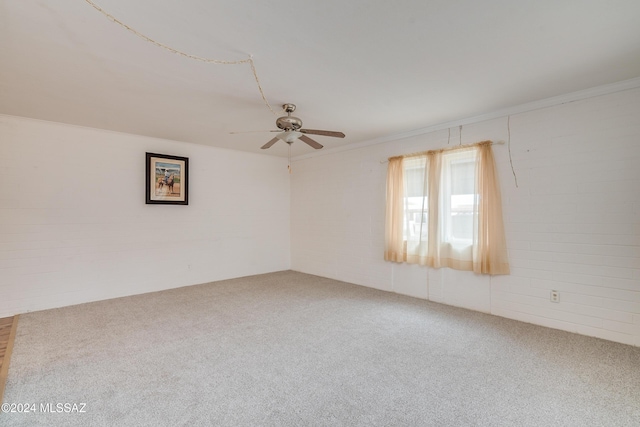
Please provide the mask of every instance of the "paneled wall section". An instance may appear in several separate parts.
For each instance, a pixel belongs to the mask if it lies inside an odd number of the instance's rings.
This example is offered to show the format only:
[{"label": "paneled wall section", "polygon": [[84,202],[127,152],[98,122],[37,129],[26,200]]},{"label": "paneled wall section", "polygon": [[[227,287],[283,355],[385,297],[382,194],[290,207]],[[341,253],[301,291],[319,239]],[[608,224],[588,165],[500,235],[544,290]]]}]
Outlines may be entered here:
[{"label": "paneled wall section", "polygon": [[[289,176],[285,159],[170,141],[0,115],[0,317],[31,311],[286,269],[290,268]],[[190,157],[189,206],[145,205],[145,155],[146,151]]]},{"label": "paneled wall section", "polygon": [[[512,173],[508,144],[494,146],[502,191],[506,232],[512,273],[507,276],[479,276],[471,273],[383,262],[383,252],[386,158],[394,155],[447,146],[450,134],[445,130],[347,151],[330,153],[296,161],[292,178],[292,269],[472,309],[550,327],[640,346],[640,166],[640,88],[620,92],[464,126],[461,137],[463,144],[487,140],[509,142],[516,178]],[[559,290],[560,302],[550,302],[550,290]],[[458,128],[452,128],[451,145],[459,141]]]}]

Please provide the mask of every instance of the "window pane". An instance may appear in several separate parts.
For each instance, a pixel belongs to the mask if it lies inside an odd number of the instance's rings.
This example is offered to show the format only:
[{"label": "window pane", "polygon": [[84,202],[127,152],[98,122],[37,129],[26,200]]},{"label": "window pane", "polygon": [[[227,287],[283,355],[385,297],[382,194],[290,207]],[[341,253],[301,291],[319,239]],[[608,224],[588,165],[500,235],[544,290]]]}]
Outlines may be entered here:
[{"label": "window pane", "polygon": [[472,194],[475,189],[475,162],[472,160],[463,160],[461,161],[453,161],[451,165],[451,194]]},{"label": "window pane", "polygon": [[427,237],[427,214],[428,204],[425,192],[426,180],[426,163],[425,159],[406,159],[404,168],[405,183],[404,218],[404,239],[415,241],[426,241]]},{"label": "window pane", "polygon": [[464,245],[471,245],[473,238],[473,224],[475,196],[475,151],[455,153],[446,156],[445,169],[446,176],[444,184],[445,204],[445,217],[449,219],[449,223],[445,227],[445,239],[453,244]]}]

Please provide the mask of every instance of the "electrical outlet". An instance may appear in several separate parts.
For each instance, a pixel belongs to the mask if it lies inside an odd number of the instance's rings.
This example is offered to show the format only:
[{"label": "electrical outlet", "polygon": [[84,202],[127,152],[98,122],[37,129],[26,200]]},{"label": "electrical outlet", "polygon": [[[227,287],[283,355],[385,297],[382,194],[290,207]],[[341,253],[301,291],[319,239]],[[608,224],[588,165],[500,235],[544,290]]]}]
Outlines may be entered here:
[{"label": "electrical outlet", "polygon": [[559,298],[559,292],[555,290],[551,290],[550,297],[550,301],[556,303],[558,303],[560,299]]}]

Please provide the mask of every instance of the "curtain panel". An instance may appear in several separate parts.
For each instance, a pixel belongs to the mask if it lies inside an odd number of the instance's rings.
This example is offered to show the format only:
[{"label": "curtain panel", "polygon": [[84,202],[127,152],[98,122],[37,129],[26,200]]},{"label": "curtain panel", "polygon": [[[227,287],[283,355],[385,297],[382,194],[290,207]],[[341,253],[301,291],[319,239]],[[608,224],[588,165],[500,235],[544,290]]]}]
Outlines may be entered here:
[{"label": "curtain panel", "polygon": [[397,262],[402,262],[406,260],[406,254],[403,235],[403,231],[404,211],[403,207],[404,191],[404,182],[403,157],[389,158],[387,177],[387,184],[385,226],[385,260]]},{"label": "curtain panel", "polygon": [[385,261],[413,263],[437,268],[446,267],[483,274],[509,274],[509,270],[502,214],[500,190],[490,140],[481,143],[454,149],[433,150],[417,154],[390,158],[387,173],[387,197],[385,231]]}]

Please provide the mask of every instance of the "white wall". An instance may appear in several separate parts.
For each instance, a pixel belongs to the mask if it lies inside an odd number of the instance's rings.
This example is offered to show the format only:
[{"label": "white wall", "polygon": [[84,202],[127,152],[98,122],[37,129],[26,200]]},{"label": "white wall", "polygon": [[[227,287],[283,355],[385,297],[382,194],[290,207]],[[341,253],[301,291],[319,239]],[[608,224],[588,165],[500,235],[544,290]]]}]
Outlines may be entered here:
[{"label": "white wall", "polygon": [[[289,177],[285,159],[212,148],[196,145],[0,115],[0,317],[49,308],[286,269],[290,269],[290,200]],[[145,155],[146,151],[188,157],[190,161],[189,206],[145,205]]]},{"label": "white wall", "polygon": [[[511,152],[519,185],[516,189],[509,161],[507,144],[494,146],[502,190],[511,275],[489,277],[447,269],[435,269],[383,261],[383,245],[386,165],[379,162],[390,156],[446,146],[448,142],[447,130],[342,152],[327,153],[293,162],[292,189],[292,269],[376,288],[433,300],[537,324],[640,346],[640,88],[625,91],[510,116]],[[462,143],[508,140],[507,117],[463,126]],[[560,291],[560,303],[552,303],[549,298],[551,289]],[[458,144],[460,137],[457,127],[451,130],[451,144]]]}]

